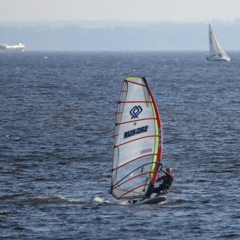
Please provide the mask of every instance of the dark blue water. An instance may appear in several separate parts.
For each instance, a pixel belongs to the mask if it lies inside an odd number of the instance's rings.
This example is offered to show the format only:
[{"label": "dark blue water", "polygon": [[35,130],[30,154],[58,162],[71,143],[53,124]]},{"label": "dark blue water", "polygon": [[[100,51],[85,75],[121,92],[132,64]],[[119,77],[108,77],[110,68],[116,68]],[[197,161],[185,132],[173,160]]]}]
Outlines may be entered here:
[{"label": "dark blue water", "polygon": [[[12,53],[0,52],[0,187],[0,239],[150,239],[240,239],[240,181],[239,164],[240,150],[240,55],[236,52],[229,53],[232,62],[206,62],[204,58],[205,52],[81,53],[42,53],[27,52],[21,53]],[[115,113],[123,79],[132,75],[146,77],[157,101],[162,118],[164,139],[163,165],[172,167],[176,178],[166,203],[157,205],[130,206],[123,201],[118,201],[108,194],[111,176]]]}]

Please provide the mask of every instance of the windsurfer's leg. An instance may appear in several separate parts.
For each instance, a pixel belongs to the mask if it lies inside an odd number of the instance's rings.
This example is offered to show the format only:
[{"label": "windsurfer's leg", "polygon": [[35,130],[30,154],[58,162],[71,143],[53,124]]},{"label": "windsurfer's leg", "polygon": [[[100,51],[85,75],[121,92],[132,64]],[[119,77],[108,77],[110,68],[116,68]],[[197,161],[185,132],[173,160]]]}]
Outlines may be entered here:
[{"label": "windsurfer's leg", "polygon": [[163,185],[158,185],[160,186],[153,189],[153,193],[158,193],[165,188],[164,187]]},{"label": "windsurfer's leg", "polygon": [[159,185],[159,187],[155,188],[154,187],[153,193],[157,193],[156,197],[157,196],[158,196],[162,194],[166,194],[166,186],[164,185]]},{"label": "windsurfer's leg", "polygon": [[153,193],[158,193],[159,191],[159,187],[157,187],[153,189]]}]

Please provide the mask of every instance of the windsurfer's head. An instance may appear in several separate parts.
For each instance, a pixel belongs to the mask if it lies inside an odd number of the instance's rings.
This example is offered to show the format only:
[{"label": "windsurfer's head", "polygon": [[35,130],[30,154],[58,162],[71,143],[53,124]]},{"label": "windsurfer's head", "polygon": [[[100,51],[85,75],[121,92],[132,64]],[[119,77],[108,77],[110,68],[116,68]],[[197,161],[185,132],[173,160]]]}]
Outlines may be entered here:
[{"label": "windsurfer's head", "polygon": [[166,168],[166,171],[169,173],[173,172],[172,171],[172,169],[170,168]]}]

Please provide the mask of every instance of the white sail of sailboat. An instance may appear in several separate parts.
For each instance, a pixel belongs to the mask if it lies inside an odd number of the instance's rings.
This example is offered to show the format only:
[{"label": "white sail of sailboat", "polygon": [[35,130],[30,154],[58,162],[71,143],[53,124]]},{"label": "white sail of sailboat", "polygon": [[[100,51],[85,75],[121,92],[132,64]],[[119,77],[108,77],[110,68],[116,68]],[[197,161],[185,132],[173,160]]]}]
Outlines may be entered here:
[{"label": "white sail of sailboat", "polygon": [[210,61],[230,61],[230,58],[222,48],[217,39],[216,36],[213,31],[210,22],[209,24],[209,53],[206,57],[207,60]]}]

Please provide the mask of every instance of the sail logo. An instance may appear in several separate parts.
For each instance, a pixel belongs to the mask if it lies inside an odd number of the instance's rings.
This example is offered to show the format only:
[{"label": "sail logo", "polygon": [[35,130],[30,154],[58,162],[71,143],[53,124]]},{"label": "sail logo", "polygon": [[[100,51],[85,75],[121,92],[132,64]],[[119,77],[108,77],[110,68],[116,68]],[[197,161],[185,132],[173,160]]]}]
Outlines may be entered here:
[{"label": "sail logo", "polygon": [[134,106],[130,111],[131,117],[132,115],[131,119],[138,118],[139,114],[143,111],[142,110],[141,106]]}]

